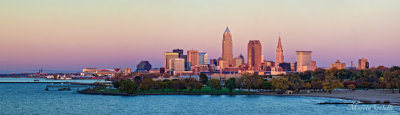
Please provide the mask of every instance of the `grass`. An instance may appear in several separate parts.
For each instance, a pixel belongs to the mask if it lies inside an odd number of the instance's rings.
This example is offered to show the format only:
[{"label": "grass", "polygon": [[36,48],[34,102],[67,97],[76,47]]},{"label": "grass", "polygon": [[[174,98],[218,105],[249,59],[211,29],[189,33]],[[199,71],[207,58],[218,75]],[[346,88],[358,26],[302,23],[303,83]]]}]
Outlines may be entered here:
[{"label": "grass", "polygon": [[122,92],[118,89],[112,89],[104,88],[100,88],[102,89],[98,89],[98,91],[110,92],[115,93],[120,93]]}]

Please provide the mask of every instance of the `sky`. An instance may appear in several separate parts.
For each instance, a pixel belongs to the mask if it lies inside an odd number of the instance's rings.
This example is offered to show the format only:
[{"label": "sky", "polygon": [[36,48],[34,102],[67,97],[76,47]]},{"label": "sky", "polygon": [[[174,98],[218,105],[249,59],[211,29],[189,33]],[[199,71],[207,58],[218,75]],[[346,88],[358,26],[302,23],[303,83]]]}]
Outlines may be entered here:
[{"label": "sky", "polygon": [[296,57],[295,51],[304,50],[311,50],[313,60],[317,61],[317,67],[330,67],[330,64],[338,60],[349,65],[351,61],[356,64],[358,59],[365,57],[369,60],[371,66],[389,66],[400,65],[400,20],[400,0],[245,0],[94,0],[0,0],[0,73],[23,72],[34,72],[41,68],[45,71],[68,72],[78,72],[87,67],[103,68],[128,67],[135,69],[137,64],[143,60],[149,60],[155,69],[163,66],[163,53],[176,48],[187,50],[193,49],[208,53],[209,59],[220,57],[222,52],[222,35],[228,25],[232,35],[234,56],[241,54],[247,59],[247,44],[249,40],[260,40],[262,45],[262,52],[266,60],[275,61],[275,53],[279,34],[282,39],[282,43],[286,62],[294,62]]}]

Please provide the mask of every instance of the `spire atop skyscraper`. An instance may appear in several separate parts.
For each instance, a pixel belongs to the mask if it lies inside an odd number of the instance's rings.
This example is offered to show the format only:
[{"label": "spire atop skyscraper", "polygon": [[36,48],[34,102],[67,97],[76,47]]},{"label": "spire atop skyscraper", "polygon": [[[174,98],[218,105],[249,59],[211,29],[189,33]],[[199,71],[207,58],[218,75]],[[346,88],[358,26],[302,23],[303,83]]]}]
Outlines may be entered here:
[{"label": "spire atop skyscraper", "polygon": [[282,49],[282,47],[280,35],[279,34],[278,44],[277,49],[283,50]]},{"label": "spire atop skyscraper", "polygon": [[282,47],[280,35],[279,34],[278,41],[278,45],[276,51],[276,65],[280,65],[279,64],[284,62],[283,49]]},{"label": "spire atop skyscraper", "polygon": [[228,27],[227,25],[225,32],[230,32],[229,28]]}]

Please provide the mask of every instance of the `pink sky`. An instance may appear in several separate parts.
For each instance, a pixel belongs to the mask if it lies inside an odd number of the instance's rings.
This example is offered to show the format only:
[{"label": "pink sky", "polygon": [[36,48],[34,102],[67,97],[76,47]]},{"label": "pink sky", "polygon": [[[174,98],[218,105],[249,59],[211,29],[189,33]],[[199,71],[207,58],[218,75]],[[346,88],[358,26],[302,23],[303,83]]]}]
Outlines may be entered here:
[{"label": "pink sky", "polygon": [[210,58],[217,58],[221,56],[222,34],[228,25],[233,37],[234,56],[238,56],[241,52],[247,59],[246,47],[249,40],[261,40],[264,59],[275,61],[275,50],[279,33],[281,34],[285,57],[285,61],[291,62],[295,61],[295,50],[313,50],[313,58],[319,67],[329,67],[331,63],[338,59],[348,64],[352,61],[356,63],[358,59],[363,57],[368,58],[372,66],[383,65],[387,66],[400,65],[399,45],[400,41],[400,9],[398,0],[329,0],[325,1],[307,0],[301,1],[291,0],[275,1],[210,0],[148,0],[144,1],[140,0],[82,0],[78,1],[62,0],[1,0],[0,5],[0,73],[14,72],[29,72],[42,68],[46,70],[65,70],[78,71],[86,67],[108,68],[121,67],[129,67],[134,68],[142,60],[149,60],[152,65],[157,68],[163,65],[163,52],[170,51],[175,48],[187,49],[195,49],[208,52]]}]

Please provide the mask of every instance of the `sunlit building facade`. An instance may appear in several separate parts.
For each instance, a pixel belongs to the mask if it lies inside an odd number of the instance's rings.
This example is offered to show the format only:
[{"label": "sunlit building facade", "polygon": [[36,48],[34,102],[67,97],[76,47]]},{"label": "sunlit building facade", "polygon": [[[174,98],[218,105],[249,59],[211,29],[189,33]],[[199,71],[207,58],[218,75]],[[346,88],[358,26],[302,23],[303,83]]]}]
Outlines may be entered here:
[{"label": "sunlit building facade", "polygon": [[227,66],[232,65],[233,61],[233,51],[232,40],[232,36],[228,27],[227,27],[223,35],[222,48],[222,59],[228,63],[228,64],[224,66]]},{"label": "sunlit building facade", "polygon": [[171,70],[170,65],[169,64],[171,63],[169,63],[171,59],[178,58],[179,58],[179,53],[170,52],[166,52],[165,54],[164,52],[164,63],[165,71],[167,71]]},{"label": "sunlit building facade", "polygon": [[303,72],[308,70],[312,70],[312,54],[311,56],[312,52],[313,51],[297,51],[296,53],[297,69],[298,72]]},{"label": "sunlit building facade", "polygon": [[331,68],[342,69],[346,69],[346,64],[344,63],[342,63],[338,60],[336,60],[336,62],[331,64]]},{"label": "sunlit building facade", "polygon": [[248,65],[250,69],[255,70],[260,70],[261,68],[262,53],[261,48],[262,50],[261,44],[259,40],[250,40],[248,44]]},{"label": "sunlit building facade", "polygon": [[369,63],[367,59],[366,58],[362,58],[358,60],[358,69],[363,70],[364,69],[368,69],[369,67]]},{"label": "sunlit building facade", "polygon": [[187,53],[187,60],[190,64],[190,66],[194,66],[199,65],[199,51],[195,50],[189,50]]}]

